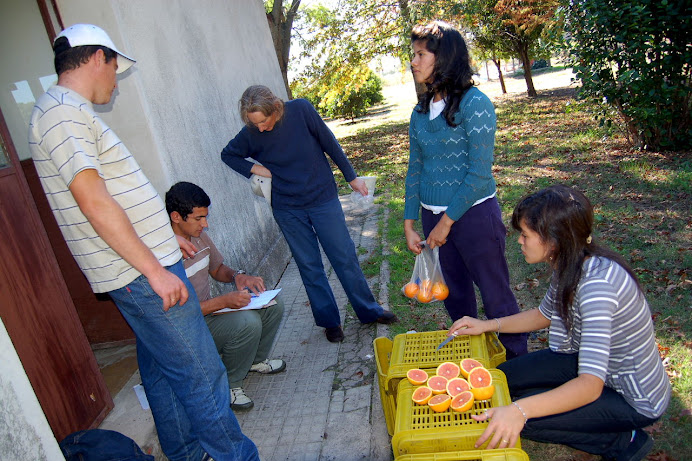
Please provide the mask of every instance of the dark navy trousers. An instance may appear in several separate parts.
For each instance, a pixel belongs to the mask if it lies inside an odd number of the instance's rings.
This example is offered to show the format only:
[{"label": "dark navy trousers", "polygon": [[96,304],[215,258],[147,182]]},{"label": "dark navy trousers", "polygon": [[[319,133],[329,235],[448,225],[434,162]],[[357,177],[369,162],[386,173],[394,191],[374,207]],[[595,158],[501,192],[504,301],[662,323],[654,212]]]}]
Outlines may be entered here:
[{"label": "dark navy trousers", "polygon": [[[505,256],[506,228],[502,221],[500,208],[497,199],[493,197],[471,208],[458,220],[452,226],[446,243],[440,247],[439,253],[441,269],[450,293],[444,304],[453,322],[464,316],[478,317],[478,312],[474,284],[479,288],[486,316],[490,319],[512,315],[519,312],[518,305],[510,286],[508,268]],[[527,334],[504,334],[500,333],[499,338],[507,350],[507,359],[527,353]],[[422,208],[422,226],[426,238],[442,217],[443,213],[437,214]]]},{"label": "dark navy trousers", "polygon": [[[601,396],[593,402],[574,410],[554,415],[529,419],[521,433],[521,437],[540,442],[563,444],[588,453],[614,458],[628,447],[632,434],[632,430],[647,427],[659,419],[653,419],[639,413],[616,391],[608,387],[604,387]],[[506,374],[510,394],[514,400],[548,391],[578,377],[578,354],[559,353],[544,349],[502,363],[497,367]]]},{"label": "dark navy trousers", "polygon": [[273,209],[274,216],[288,244],[298,268],[309,299],[314,318],[317,326],[329,328],[341,325],[341,321],[337,303],[329,283],[322,261],[320,250],[321,245],[338,278],[341,283],[354,311],[361,323],[375,322],[377,318],[383,315],[383,309],[376,301],[360,267],[355,245],[350,236],[339,199],[335,198],[321,205],[304,209]]}]

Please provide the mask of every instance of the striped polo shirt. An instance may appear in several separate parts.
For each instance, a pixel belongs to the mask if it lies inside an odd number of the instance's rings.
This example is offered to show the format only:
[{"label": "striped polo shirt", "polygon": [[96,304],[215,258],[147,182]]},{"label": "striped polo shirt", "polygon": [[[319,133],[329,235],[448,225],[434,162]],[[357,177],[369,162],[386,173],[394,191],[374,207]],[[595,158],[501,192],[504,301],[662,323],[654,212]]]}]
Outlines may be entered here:
[{"label": "striped polo shirt", "polygon": [[69,189],[71,182],[82,170],[95,169],[104,180],[108,191],[124,210],[138,235],[163,266],[169,266],[180,260],[182,256],[162,200],[126,147],[93,109],[92,103],[74,91],[60,86],[53,86],[39,98],[32,112],[29,129],[29,145],[39,177],[51,208],[68,246],[95,293],[107,292],[124,287],[141,274],[124,260],[100,238],[79,208]]},{"label": "striped polo shirt", "polygon": [[209,274],[219,268],[224,261],[223,257],[205,230],[198,237],[192,237],[190,240],[197,250],[194,256],[183,260],[184,267],[188,278],[194,288],[200,303],[208,300],[212,298],[209,278]]},{"label": "striped polo shirt", "polygon": [[670,384],[658,352],[650,310],[645,298],[629,274],[618,264],[607,258],[594,256],[584,262],[582,276],[578,284],[572,308],[573,316],[573,328],[568,332],[555,307],[556,280],[554,276],[550,287],[539,308],[542,314],[551,321],[549,336],[550,350],[563,353],[579,353],[578,374],[588,373],[602,379],[606,385],[621,394],[630,405],[641,414],[651,418],[657,418],[666,410],[671,394]]}]

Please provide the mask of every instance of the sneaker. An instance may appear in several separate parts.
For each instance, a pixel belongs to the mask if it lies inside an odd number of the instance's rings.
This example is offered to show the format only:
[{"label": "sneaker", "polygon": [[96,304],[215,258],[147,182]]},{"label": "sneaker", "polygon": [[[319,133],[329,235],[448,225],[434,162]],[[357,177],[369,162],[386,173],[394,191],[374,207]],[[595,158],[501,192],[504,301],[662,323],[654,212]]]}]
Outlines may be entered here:
[{"label": "sneaker", "polygon": [[640,461],[644,459],[651,449],[653,445],[653,440],[646,432],[641,429],[636,429],[633,440],[629,443],[628,447],[615,458],[616,461]]},{"label": "sneaker", "polygon": [[326,328],[325,333],[328,340],[333,343],[340,342],[344,341],[344,334],[341,326],[335,326],[337,327]]},{"label": "sneaker", "polygon": [[391,324],[395,323],[399,321],[396,315],[394,314],[390,311],[385,310],[382,315],[378,318],[376,320],[377,323],[384,324]]},{"label": "sneaker", "polygon": [[243,388],[238,387],[238,388],[230,388],[231,402],[231,408],[235,411],[244,411],[249,410],[254,407],[254,402],[245,394]]},{"label": "sneaker", "polygon": [[214,459],[207,453],[205,453],[201,461],[214,461]]},{"label": "sneaker", "polygon": [[254,372],[258,372],[264,374],[273,374],[278,373],[286,369],[286,361],[279,359],[266,359],[263,361],[258,363],[251,366],[250,371]]}]

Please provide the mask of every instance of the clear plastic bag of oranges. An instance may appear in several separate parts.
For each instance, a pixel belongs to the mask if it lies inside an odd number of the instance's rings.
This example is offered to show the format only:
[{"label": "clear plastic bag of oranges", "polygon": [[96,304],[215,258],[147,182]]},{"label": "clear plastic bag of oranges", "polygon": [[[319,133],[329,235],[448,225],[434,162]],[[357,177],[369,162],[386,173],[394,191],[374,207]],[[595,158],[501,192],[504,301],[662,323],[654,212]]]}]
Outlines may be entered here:
[{"label": "clear plastic bag of oranges", "polygon": [[439,248],[437,247],[431,250],[426,244],[420,253],[416,256],[413,270],[410,281],[402,287],[402,293],[409,298],[414,299],[422,303],[427,303],[435,301],[441,301],[447,298],[449,294],[449,290],[445,282],[441,269],[439,259]]}]

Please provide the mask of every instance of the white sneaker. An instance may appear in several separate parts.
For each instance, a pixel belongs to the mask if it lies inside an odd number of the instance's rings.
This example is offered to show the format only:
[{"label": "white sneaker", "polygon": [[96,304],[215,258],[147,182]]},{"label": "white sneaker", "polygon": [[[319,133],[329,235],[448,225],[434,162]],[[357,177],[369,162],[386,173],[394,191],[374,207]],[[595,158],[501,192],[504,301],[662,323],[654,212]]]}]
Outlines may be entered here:
[{"label": "white sneaker", "polygon": [[265,360],[251,366],[250,371],[254,372],[258,372],[264,374],[271,374],[278,373],[286,369],[286,361],[279,359],[265,359]]},{"label": "white sneaker", "polygon": [[254,402],[246,395],[241,387],[236,388],[230,388],[231,408],[236,411],[250,410],[254,406]]}]

